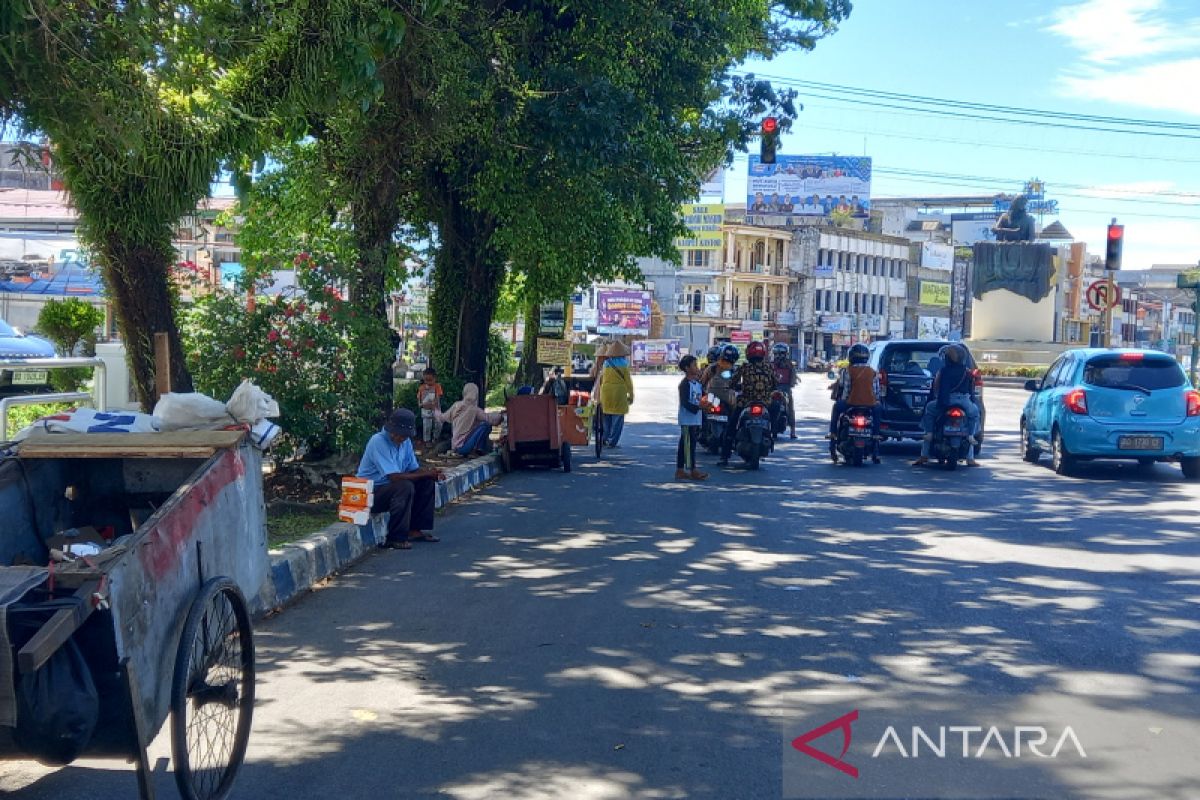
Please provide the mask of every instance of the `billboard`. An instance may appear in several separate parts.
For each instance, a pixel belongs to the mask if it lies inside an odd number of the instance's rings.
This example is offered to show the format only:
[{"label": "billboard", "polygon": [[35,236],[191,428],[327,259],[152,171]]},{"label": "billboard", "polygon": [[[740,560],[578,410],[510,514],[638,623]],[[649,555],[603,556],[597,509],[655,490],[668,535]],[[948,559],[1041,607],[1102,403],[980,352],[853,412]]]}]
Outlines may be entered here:
[{"label": "billboard", "polygon": [[597,292],[597,332],[601,334],[649,335],[652,310],[652,300],[650,291],[634,290],[602,290]]},{"label": "billboard", "polygon": [[676,339],[669,340],[636,340],[631,345],[631,358],[633,363],[653,366],[678,364],[681,357],[681,341]]},{"label": "billboard", "polygon": [[700,197],[706,197],[713,196],[718,197],[722,197],[724,192],[725,174],[724,167],[717,167],[706,175],[703,180],[700,187]]},{"label": "billboard", "polygon": [[539,318],[539,329],[540,333],[562,335],[565,329],[565,303],[560,300],[541,304]]},{"label": "billboard", "polygon": [[683,223],[690,230],[690,237],[677,237],[674,241],[676,247],[682,250],[700,250],[719,251],[722,246],[721,228],[724,221],[724,204],[683,204],[680,212]]},{"label": "billboard", "polygon": [[919,304],[928,306],[951,307],[951,283],[919,281]]},{"label": "billboard", "polygon": [[926,241],[921,244],[921,267],[949,271],[953,269],[954,254],[952,245]]},{"label": "billboard", "polygon": [[799,217],[812,216],[827,217],[837,209],[857,217],[869,217],[872,162],[869,157],[835,156],[798,156],[778,155],[775,164],[762,164],[757,154],[750,154],[748,163],[747,220],[748,224],[800,224]]},{"label": "billboard", "polygon": [[957,213],[951,215],[952,242],[957,245],[971,245],[981,241],[995,241],[995,235],[992,231],[1000,216],[1000,212],[977,212],[973,213]]},{"label": "billboard", "polygon": [[918,316],[918,323],[917,338],[924,340],[944,340],[948,339],[950,332],[950,321],[949,317]]}]

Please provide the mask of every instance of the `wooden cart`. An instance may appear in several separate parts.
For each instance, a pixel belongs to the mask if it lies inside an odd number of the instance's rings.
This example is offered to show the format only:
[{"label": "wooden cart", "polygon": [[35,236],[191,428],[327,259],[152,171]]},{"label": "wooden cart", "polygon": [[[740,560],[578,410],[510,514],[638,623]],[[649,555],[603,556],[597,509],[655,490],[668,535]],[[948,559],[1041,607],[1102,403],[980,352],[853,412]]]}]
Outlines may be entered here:
[{"label": "wooden cart", "polygon": [[[46,667],[57,652],[78,649],[94,683],[99,709],[85,749],[78,755],[119,757],[136,762],[140,797],[150,800],[153,794],[146,748],[169,717],[175,783],[186,800],[217,800],[227,796],[246,752],[254,701],[254,644],[246,597],[258,594],[268,568],[260,454],[239,430],[164,434],[46,434],[25,440],[14,456],[0,460],[0,511],[7,523],[0,531],[0,579],[20,569],[33,575],[0,610],[5,645],[0,659],[0,703],[0,757],[31,757],[15,743],[22,740],[14,689]],[[53,565],[40,579],[35,566],[51,563],[47,542],[56,531],[85,525],[113,533],[112,543],[95,556]]]},{"label": "wooden cart", "polygon": [[571,446],[563,437],[560,427],[559,409],[554,398],[548,395],[518,395],[506,399],[505,427],[500,440],[501,467],[507,472],[522,467],[536,464],[552,467],[561,467],[564,472],[571,472]]}]

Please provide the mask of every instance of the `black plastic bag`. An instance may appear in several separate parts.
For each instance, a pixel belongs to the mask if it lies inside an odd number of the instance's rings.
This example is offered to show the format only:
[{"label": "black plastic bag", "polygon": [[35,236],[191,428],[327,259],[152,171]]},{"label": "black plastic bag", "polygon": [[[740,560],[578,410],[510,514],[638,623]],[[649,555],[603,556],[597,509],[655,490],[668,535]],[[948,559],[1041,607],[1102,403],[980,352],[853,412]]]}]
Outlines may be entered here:
[{"label": "black plastic bag", "polygon": [[46,764],[67,765],[81,754],[90,742],[99,717],[99,699],[88,665],[75,642],[69,639],[43,666],[31,675],[22,674],[16,686],[17,720],[12,739],[24,753]]}]

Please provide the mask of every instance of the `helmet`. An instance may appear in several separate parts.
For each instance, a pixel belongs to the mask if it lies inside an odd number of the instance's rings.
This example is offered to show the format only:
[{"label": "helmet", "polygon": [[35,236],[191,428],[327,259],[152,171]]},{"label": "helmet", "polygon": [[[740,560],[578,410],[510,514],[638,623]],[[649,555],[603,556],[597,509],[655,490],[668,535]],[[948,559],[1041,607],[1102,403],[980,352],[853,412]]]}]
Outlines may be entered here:
[{"label": "helmet", "polygon": [[747,347],[746,353],[747,359],[752,362],[759,362],[766,358],[766,348],[762,341],[752,341]]},{"label": "helmet", "polygon": [[720,358],[734,364],[737,363],[740,357],[740,353],[737,347],[731,344],[726,344],[721,350]]},{"label": "helmet", "polygon": [[851,364],[859,364],[866,363],[870,357],[870,351],[864,344],[858,343],[851,347],[848,354],[848,358]]},{"label": "helmet", "polygon": [[790,349],[788,345],[779,341],[773,345],[771,349],[772,356],[774,360],[778,361],[786,359],[790,357]]},{"label": "helmet", "polygon": [[716,363],[720,356],[722,351],[722,347],[715,345],[710,347],[707,354],[707,359],[708,363]]},{"label": "helmet", "polygon": [[966,362],[966,357],[965,348],[957,344],[950,344],[943,348],[943,358],[946,362],[958,364],[962,364]]}]

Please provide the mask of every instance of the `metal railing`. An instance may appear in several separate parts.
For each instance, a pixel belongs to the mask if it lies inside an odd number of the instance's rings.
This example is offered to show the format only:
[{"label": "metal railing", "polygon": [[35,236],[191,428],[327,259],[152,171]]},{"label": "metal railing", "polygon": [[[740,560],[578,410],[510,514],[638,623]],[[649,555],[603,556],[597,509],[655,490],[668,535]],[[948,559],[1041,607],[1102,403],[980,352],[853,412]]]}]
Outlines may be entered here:
[{"label": "metal railing", "polygon": [[14,395],[0,399],[0,441],[8,441],[8,417],[10,408],[16,405],[50,403],[66,403],[92,400],[94,407],[103,410],[106,406],[106,368],[103,359],[96,357],[66,357],[62,358],[0,359],[0,370],[49,370],[83,367],[93,368],[93,392],[69,392]]}]

